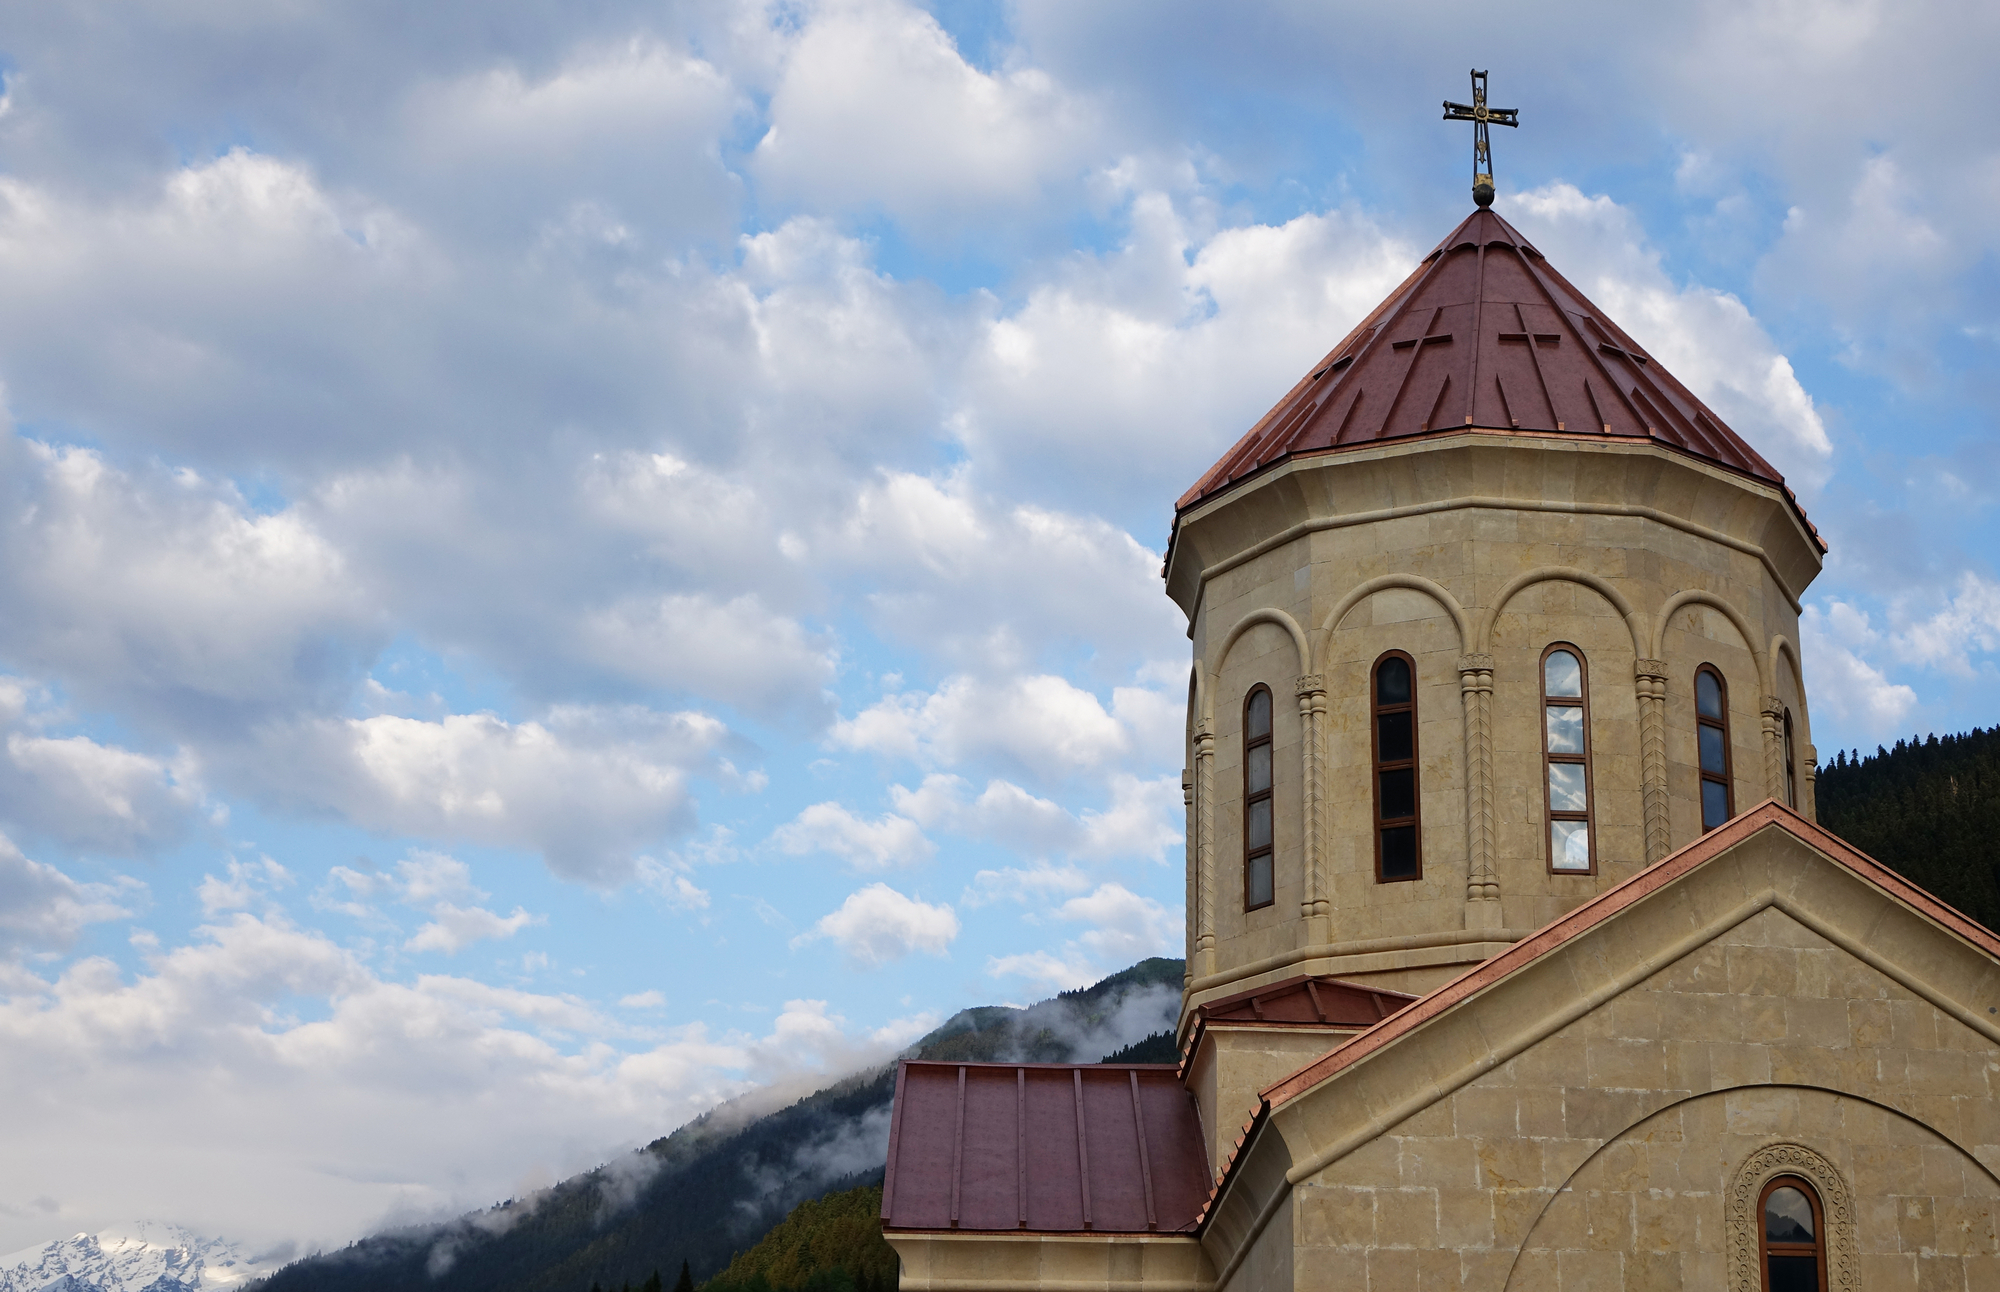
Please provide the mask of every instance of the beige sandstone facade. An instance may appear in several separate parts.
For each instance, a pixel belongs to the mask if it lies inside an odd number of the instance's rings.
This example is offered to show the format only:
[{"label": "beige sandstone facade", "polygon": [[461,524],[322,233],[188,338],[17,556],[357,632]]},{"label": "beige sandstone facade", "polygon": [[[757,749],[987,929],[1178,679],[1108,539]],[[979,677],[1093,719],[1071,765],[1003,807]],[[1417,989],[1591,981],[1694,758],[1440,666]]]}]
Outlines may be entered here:
[{"label": "beige sandstone facade", "polygon": [[[1305,971],[1427,991],[1700,834],[1693,700],[1694,670],[1709,663],[1726,678],[1736,806],[1787,795],[1782,723],[1793,718],[1791,786],[1810,817],[1813,757],[1797,647],[1798,600],[1819,569],[1819,546],[1781,490],[1651,443],[1471,432],[1288,461],[1183,517],[1168,571],[1168,590],[1189,614],[1195,661],[1188,725],[1189,1003]],[[1550,873],[1542,799],[1540,657],[1554,643],[1571,644],[1586,662],[1597,863],[1592,875]],[[1373,845],[1369,688],[1370,669],[1386,651],[1405,651],[1416,661],[1422,879],[1377,883]],[[1275,902],[1246,912],[1243,900],[1243,697],[1260,684],[1276,696]]]}]

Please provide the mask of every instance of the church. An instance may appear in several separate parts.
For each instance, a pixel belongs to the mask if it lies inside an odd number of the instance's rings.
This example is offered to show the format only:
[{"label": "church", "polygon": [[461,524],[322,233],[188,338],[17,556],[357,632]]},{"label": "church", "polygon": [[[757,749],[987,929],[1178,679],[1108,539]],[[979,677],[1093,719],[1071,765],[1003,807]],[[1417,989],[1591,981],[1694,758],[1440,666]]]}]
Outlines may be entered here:
[{"label": "church", "polygon": [[1826,549],[1781,475],[1492,209],[1489,179],[1475,210],[1179,499],[1163,574],[1193,643],[1185,742],[1187,968],[1175,1065],[902,1064],[881,1211],[906,1292],[1260,1292],[1431,1288],[1778,1292],[2000,1288],[2000,939],[1814,825],[1814,754],[1798,631],[1801,603]]}]

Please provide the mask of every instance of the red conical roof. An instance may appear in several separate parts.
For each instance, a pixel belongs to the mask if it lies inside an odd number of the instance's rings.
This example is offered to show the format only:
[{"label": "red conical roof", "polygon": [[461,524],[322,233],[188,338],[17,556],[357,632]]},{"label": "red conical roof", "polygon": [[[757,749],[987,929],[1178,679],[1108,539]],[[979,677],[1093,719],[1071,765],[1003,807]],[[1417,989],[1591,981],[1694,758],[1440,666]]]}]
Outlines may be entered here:
[{"label": "red conical roof", "polygon": [[1177,502],[1178,512],[1216,495],[1250,474],[1299,453],[1334,451],[1398,439],[1477,428],[1650,440],[1782,488],[1783,476],[1546,262],[1542,254],[1500,216],[1482,208],[1462,222],[1375,311],[1330,352]]}]

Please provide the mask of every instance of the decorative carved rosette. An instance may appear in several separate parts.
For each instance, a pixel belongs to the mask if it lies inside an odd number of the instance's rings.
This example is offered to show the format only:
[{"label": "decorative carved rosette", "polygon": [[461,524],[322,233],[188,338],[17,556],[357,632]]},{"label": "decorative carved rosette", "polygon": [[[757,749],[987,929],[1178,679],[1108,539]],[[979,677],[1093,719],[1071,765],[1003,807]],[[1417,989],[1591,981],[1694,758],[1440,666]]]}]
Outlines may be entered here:
[{"label": "decorative carved rosette", "polygon": [[1726,1229],[1728,1244],[1730,1292],[1763,1292],[1757,1205],[1765,1185],[1775,1176],[1795,1175],[1808,1180],[1819,1194],[1825,1230],[1826,1284],[1829,1292],[1852,1292],[1859,1287],[1853,1200],[1844,1179],[1828,1159],[1814,1150],[1792,1142],[1768,1143],[1751,1155],[1737,1174],[1727,1197]]}]

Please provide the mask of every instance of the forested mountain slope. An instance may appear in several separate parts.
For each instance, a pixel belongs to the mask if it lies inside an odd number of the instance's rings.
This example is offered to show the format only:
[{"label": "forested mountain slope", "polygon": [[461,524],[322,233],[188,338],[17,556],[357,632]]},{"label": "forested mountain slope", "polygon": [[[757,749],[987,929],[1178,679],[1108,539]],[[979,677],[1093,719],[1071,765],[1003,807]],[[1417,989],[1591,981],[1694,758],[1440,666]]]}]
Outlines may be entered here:
[{"label": "forested mountain slope", "polygon": [[1844,751],[1818,770],[1816,784],[1818,819],[1823,826],[1988,928],[2000,928],[2000,731],[2000,727],[1905,741],[1862,758]]},{"label": "forested mountain slope", "polygon": [[[697,1280],[711,1278],[801,1202],[879,1181],[885,1157],[895,1066],[889,1065],[848,1078],[766,1115],[754,1099],[724,1105],[628,1157],[560,1184],[535,1198],[513,1201],[442,1224],[382,1233],[287,1266],[261,1285],[265,1292],[582,1292],[592,1287],[639,1286],[656,1271],[670,1281],[687,1259]],[[1083,989],[1022,1009],[983,1006],[956,1015],[913,1047],[915,1057],[974,1060],[1094,1062],[1151,1037],[1155,1052],[1177,1015],[1184,963],[1156,957]]]}]

